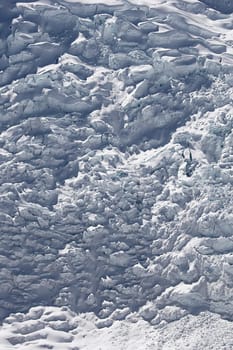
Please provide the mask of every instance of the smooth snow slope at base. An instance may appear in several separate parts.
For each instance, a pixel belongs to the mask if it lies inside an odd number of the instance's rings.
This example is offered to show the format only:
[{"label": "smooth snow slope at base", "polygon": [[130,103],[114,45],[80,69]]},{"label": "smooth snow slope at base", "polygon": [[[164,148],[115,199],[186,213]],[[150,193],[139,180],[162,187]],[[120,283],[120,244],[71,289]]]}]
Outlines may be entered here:
[{"label": "smooth snow slope at base", "polygon": [[[232,337],[233,327],[232,323],[222,319],[216,315],[208,313],[201,313],[195,316],[189,315],[178,321],[173,322],[156,329],[145,321],[132,315],[130,319],[122,321],[117,321],[110,327],[99,329],[95,326],[96,317],[91,313],[76,315],[68,310],[51,307],[39,307],[31,309],[27,315],[20,314],[7,318],[0,332],[1,349],[6,350],[10,349],[27,350],[51,349],[58,350],[162,350],[231,350],[233,347],[233,341]],[[12,346],[10,343],[16,343]]]}]

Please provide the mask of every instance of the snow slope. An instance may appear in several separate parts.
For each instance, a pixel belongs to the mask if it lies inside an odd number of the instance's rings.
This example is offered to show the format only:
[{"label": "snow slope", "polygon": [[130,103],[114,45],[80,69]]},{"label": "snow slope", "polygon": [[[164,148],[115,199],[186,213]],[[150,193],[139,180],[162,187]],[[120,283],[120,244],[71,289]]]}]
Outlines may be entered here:
[{"label": "snow slope", "polygon": [[[100,349],[130,348],[147,349],[230,349],[233,315],[232,162],[233,142],[232,133],[233,113],[232,100],[233,80],[232,9],[228,2],[185,0],[80,1],[66,0],[49,1],[2,1],[0,5],[0,158],[1,231],[0,250],[0,315],[3,325],[0,332],[5,348],[93,349],[97,341]],[[209,336],[213,327],[217,337]]]}]

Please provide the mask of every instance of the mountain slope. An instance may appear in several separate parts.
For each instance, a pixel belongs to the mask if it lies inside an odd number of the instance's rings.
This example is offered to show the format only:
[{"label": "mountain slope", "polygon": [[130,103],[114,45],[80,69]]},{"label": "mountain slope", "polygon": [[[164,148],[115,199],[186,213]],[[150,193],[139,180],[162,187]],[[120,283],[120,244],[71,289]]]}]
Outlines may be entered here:
[{"label": "mountain slope", "polygon": [[[31,317],[30,307],[67,307],[74,312],[94,315],[96,326],[104,329],[121,320],[144,320],[157,327],[194,315],[214,313],[213,322],[220,316],[232,321],[233,309],[232,276],[233,271],[232,208],[232,63],[233,59],[231,33],[232,19],[229,8],[217,6],[215,2],[184,0],[151,2],[147,0],[101,2],[60,0],[59,1],[3,2],[1,6],[2,29],[0,36],[0,129],[1,170],[0,175],[1,209],[1,226],[0,259],[1,267],[0,308],[2,321],[11,313],[23,312],[19,319]],[[20,336],[11,342],[14,346],[32,340]],[[19,321],[10,318],[9,324]]]}]

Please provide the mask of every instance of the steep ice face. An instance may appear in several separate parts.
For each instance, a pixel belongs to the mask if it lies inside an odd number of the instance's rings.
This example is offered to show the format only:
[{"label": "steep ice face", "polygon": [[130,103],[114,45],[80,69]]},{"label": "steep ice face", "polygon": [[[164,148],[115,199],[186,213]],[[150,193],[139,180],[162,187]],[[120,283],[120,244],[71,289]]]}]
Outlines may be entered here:
[{"label": "steep ice face", "polygon": [[232,320],[232,276],[233,270],[232,245],[232,66],[233,58],[229,30],[233,16],[210,11],[207,5],[193,1],[159,1],[154,5],[145,0],[132,3],[117,1],[112,3],[60,1],[39,1],[2,3],[2,29],[0,35],[0,128],[0,168],[1,222],[0,261],[1,265],[0,310],[2,319],[11,312],[25,311],[35,305],[68,306],[76,312],[94,312],[98,318],[98,328],[111,325],[114,321],[132,317],[134,313],[154,325],[179,319],[190,313],[208,310]]}]

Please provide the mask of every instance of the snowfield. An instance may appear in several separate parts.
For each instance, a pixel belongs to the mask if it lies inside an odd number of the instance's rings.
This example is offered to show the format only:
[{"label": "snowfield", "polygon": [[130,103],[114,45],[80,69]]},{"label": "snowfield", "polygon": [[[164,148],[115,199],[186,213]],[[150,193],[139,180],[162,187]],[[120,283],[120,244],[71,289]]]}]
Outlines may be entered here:
[{"label": "snowfield", "polygon": [[157,350],[196,349],[233,350],[233,202],[232,198],[233,172],[233,38],[233,4],[229,1],[199,0],[101,0],[13,1],[1,0],[0,7],[0,225],[1,230],[0,251],[0,337],[1,349],[124,350]]}]

